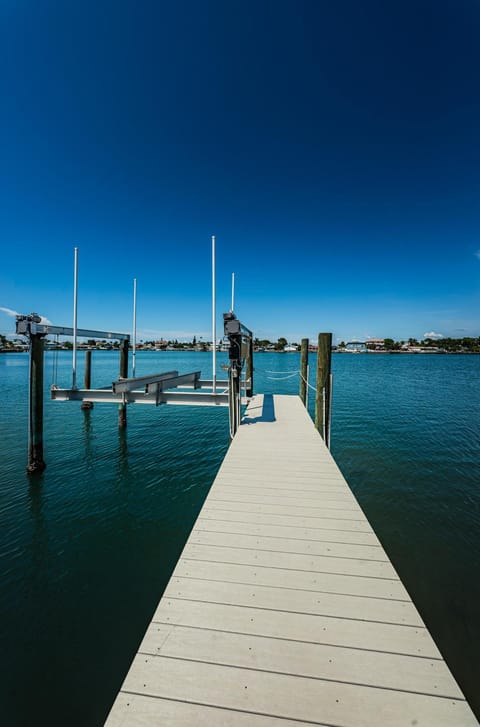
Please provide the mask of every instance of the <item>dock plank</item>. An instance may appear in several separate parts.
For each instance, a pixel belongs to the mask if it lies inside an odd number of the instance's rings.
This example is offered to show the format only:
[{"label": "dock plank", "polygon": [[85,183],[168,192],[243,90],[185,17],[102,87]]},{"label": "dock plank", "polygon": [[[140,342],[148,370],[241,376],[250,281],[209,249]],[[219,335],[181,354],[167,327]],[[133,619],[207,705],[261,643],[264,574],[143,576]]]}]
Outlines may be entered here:
[{"label": "dock plank", "polygon": [[124,692],[192,702],[286,719],[301,720],[315,724],[340,725],[347,727],[371,727],[375,725],[394,727],[410,724],[433,725],[437,727],[455,726],[469,727],[477,724],[465,701],[454,699],[345,683],[294,676],[168,657],[146,655],[138,653],[122,687]]},{"label": "dock plank", "polygon": [[197,521],[196,527],[192,534],[198,530],[203,531],[213,531],[226,532],[234,534],[256,534],[268,537],[288,538],[313,542],[340,542],[348,544],[363,545],[381,549],[379,541],[373,531],[361,532],[338,530],[331,528],[313,528],[291,525],[281,526],[269,524],[264,522],[254,523],[250,521],[204,518],[201,514]]},{"label": "dock plank", "polygon": [[337,617],[261,608],[256,606],[244,606],[165,596],[160,603],[153,617],[153,622],[158,622],[202,628],[210,628],[249,634],[266,636],[304,642],[343,646],[379,652],[395,653],[428,658],[441,659],[439,651],[429,633],[423,626],[413,627],[394,624],[342,618]]},{"label": "dock plank", "polygon": [[384,653],[338,646],[297,642],[290,640],[179,626],[152,622],[139,649],[139,653],[172,657],[247,668],[367,686],[374,686],[463,700],[461,691],[451,678],[450,673],[442,660],[432,660],[403,655]]},{"label": "dock plank", "polygon": [[207,561],[214,561],[244,565],[256,565],[264,567],[279,568],[312,572],[362,576],[397,580],[397,575],[392,565],[387,561],[374,561],[351,557],[336,558],[329,555],[320,555],[306,554],[284,551],[277,552],[270,548],[262,549],[258,547],[253,548],[234,546],[229,542],[229,538],[225,537],[223,543],[201,544],[190,541],[183,554],[184,559],[191,559]]},{"label": "dock plank", "polygon": [[329,541],[325,542],[272,536],[268,537],[264,535],[204,530],[197,527],[190,538],[190,544],[214,545],[240,549],[253,549],[257,551],[273,551],[279,553],[289,553],[328,556],[335,558],[352,558],[362,560],[367,560],[382,563],[389,563],[384,553],[377,546]]},{"label": "dock plank", "polygon": [[[245,577],[250,576],[250,583],[237,582],[232,579],[215,580],[195,577],[195,569],[189,564],[181,571],[193,575],[185,577],[173,577],[165,590],[165,596],[209,601],[231,605],[236,604],[258,608],[289,611],[295,613],[305,613],[334,616],[341,618],[414,626],[424,626],[423,622],[411,601],[392,600],[375,596],[363,596],[358,594],[317,591],[305,588],[299,588],[297,584],[283,587],[281,579],[277,581],[279,585],[272,585],[273,577],[260,579],[270,581],[269,585],[256,583],[255,569],[249,569],[245,573]],[[228,568],[224,568],[223,572],[228,574]]]},{"label": "dock plank", "polygon": [[255,396],[227,454],[110,713],[107,727],[154,724],[241,727],[299,727],[308,723],[328,727],[461,727],[478,725],[457,684],[344,477],[319,436],[298,397],[274,396],[274,421],[262,421],[263,396]]}]

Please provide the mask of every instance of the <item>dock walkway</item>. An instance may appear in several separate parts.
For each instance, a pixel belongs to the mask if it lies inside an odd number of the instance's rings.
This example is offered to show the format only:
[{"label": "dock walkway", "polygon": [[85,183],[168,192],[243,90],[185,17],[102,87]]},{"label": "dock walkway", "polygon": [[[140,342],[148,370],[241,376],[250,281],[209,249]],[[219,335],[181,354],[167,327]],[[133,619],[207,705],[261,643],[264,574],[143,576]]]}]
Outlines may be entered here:
[{"label": "dock walkway", "polygon": [[107,720],[108,727],[131,725],[174,725],[178,727],[300,727],[311,724],[327,727],[470,727],[478,723],[348,485],[297,397],[256,395],[248,407],[246,417],[230,447]]}]

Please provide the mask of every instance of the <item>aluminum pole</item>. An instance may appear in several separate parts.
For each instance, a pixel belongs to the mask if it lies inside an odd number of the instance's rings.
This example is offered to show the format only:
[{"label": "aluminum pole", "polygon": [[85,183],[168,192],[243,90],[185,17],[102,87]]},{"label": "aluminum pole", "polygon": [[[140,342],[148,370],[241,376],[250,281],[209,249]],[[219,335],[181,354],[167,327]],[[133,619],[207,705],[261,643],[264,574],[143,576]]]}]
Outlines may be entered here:
[{"label": "aluminum pole", "polygon": [[133,283],[133,323],[132,346],[132,377],[135,378],[136,360],[136,315],[137,293],[137,280],[138,279],[134,278]]},{"label": "aluminum pole", "polygon": [[78,296],[78,249],[76,246],[74,249],[74,299],[73,322],[73,336],[72,381],[72,390],[77,388],[76,380],[77,370],[77,318]]},{"label": "aluminum pole", "polygon": [[216,241],[215,236],[212,236],[212,370],[212,386],[213,394],[216,394]]}]

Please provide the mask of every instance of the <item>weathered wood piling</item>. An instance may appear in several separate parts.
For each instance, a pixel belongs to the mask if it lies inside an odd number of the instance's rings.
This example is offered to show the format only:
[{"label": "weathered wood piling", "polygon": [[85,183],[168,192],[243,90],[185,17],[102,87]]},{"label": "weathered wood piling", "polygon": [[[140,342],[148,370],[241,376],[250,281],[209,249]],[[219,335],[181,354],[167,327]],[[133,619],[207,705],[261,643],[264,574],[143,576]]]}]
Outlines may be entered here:
[{"label": "weathered wood piling", "polygon": [[318,338],[317,372],[316,385],[315,425],[328,447],[330,439],[330,417],[331,395],[331,361],[332,339],[332,333],[320,333]]},{"label": "weathered wood piling", "polygon": [[[120,342],[120,369],[119,374],[120,378],[128,378],[128,362],[129,340],[125,339]],[[120,403],[118,409],[118,426],[122,428],[127,426],[127,403]]]},{"label": "weathered wood piling", "polygon": [[309,339],[305,338],[301,340],[301,353],[300,376],[300,389],[299,393],[302,401],[305,406],[307,405],[307,393],[308,371],[308,359]]},{"label": "weathered wood piling", "polygon": [[29,409],[28,432],[28,455],[27,474],[33,474],[41,472],[45,469],[46,465],[43,458],[43,391],[44,349],[44,344],[43,335],[33,333],[30,337],[29,385]]},{"label": "weathered wood piling", "polygon": [[[91,388],[91,372],[92,356],[92,352],[90,349],[85,352],[85,361],[84,384],[84,388],[87,390]],[[81,405],[81,410],[89,410],[93,409],[94,405],[92,401],[84,400]]]},{"label": "weathered wood piling", "polygon": [[84,384],[84,389],[91,389],[91,373],[92,353],[91,349],[85,352],[85,361]]}]

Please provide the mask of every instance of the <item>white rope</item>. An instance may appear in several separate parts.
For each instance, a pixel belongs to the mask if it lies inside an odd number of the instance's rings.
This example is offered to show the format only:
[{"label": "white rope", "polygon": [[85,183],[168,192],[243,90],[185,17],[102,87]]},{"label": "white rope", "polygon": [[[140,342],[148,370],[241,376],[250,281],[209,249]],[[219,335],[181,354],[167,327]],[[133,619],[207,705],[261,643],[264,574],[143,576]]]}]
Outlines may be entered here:
[{"label": "white rope", "polygon": [[276,381],[280,381],[289,379],[295,377],[296,377],[298,372],[293,372],[295,373],[285,376],[279,376],[281,377],[275,376],[267,376],[266,378],[270,380]]},{"label": "white rope", "polygon": [[301,372],[298,370],[287,370],[283,371],[269,370],[264,370],[257,367],[255,367],[255,371],[258,371],[262,373],[277,374],[296,374]]},{"label": "white rope", "polygon": [[309,383],[302,374],[300,371],[300,376],[308,387],[314,391],[316,391],[316,388]]}]

